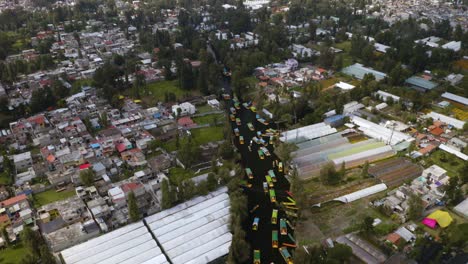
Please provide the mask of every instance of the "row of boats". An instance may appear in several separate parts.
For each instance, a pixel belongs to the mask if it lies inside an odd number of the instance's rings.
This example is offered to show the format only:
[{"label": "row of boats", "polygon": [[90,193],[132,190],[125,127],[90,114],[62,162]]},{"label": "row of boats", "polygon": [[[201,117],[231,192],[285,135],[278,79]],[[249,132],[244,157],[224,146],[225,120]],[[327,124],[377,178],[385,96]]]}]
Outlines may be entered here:
[{"label": "row of boats", "polygon": [[[292,257],[288,250],[288,247],[295,248],[296,244],[282,243],[280,246],[279,235],[287,237],[295,243],[294,239],[290,233],[288,233],[288,227],[294,229],[286,218],[279,218],[279,231],[278,228],[278,209],[272,209],[271,224],[274,225],[272,232],[272,248],[278,249],[281,255],[287,264],[293,264]],[[274,143],[274,137],[280,135],[276,130],[269,128],[265,132],[257,131],[255,135],[250,142],[248,148],[251,152],[253,142],[259,146],[257,152],[260,160],[264,160],[266,155],[268,158],[271,154],[267,147]],[[271,202],[277,204],[276,192],[274,186],[277,181],[275,171],[271,168],[264,177],[263,188],[265,194],[268,194]],[[235,122],[237,126],[241,126],[242,122],[240,118],[236,117],[237,113],[241,106],[236,97],[233,98],[234,106],[230,108],[230,117],[231,121]],[[248,179],[241,183],[246,187],[251,189],[252,185],[249,181],[255,178],[251,168],[245,168],[245,172]],[[261,251],[257,249],[253,251],[253,264],[261,264]],[[240,135],[240,131],[238,127],[234,127],[234,133],[239,140],[239,145],[245,145],[244,135]],[[252,230],[256,232],[259,228],[261,218],[255,217],[252,224]],[[279,173],[283,171],[283,163],[277,160],[273,161],[273,167],[277,167]],[[256,112],[256,108],[249,103],[243,103],[242,106],[247,109]],[[257,121],[268,126],[268,122],[257,114],[256,115]],[[248,129],[251,131],[255,131],[255,126],[250,122],[246,124]],[[259,205],[257,205],[250,210],[250,213],[254,213],[257,208],[258,210]]]}]

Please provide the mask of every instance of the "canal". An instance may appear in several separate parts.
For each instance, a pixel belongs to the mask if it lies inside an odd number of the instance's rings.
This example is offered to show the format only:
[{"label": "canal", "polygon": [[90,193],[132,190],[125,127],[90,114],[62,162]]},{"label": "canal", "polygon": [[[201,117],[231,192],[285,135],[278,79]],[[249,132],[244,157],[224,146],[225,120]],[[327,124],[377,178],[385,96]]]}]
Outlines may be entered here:
[{"label": "canal", "polygon": [[[248,179],[247,175],[244,179],[253,186],[243,189],[248,198],[248,202],[249,216],[243,224],[244,229],[247,233],[246,238],[251,246],[251,258],[249,263],[253,263],[253,250],[260,250],[261,258],[261,263],[285,263],[278,249],[272,247],[272,231],[277,229],[278,233],[279,247],[284,243],[295,244],[287,235],[280,235],[280,218],[288,219],[285,211],[281,209],[280,202],[289,202],[288,198],[289,184],[283,173],[278,171],[278,167],[273,165],[274,161],[279,160],[274,153],[274,146],[269,143],[267,147],[271,155],[269,156],[265,155],[263,160],[259,158],[258,151],[260,145],[251,142],[257,131],[265,132],[269,127],[257,121],[256,114],[243,106],[241,101],[240,109],[236,109],[236,118],[240,118],[241,122],[239,127],[235,121],[231,122],[232,129],[239,128],[240,135],[244,137],[244,144],[240,144],[238,136],[234,136],[234,142],[242,157],[241,161],[244,168],[249,168],[253,171],[254,179]],[[269,170],[274,170],[277,180],[273,188],[276,193],[277,203],[271,203],[269,194],[264,192],[263,183]],[[273,209],[278,209],[278,219],[276,224],[272,224],[271,218]],[[254,231],[251,226],[255,217],[260,218],[258,230]],[[255,130],[251,131],[246,124],[250,122],[254,125]],[[288,234],[293,235],[293,231],[288,224]],[[269,142],[269,137],[263,137],[265,141]],[[292,254],[292,249],[288,248],[289,253]],[[233,101],[231,100],[230,106],[233,107]],[[247,148],[251,145],[251,151]]]}]

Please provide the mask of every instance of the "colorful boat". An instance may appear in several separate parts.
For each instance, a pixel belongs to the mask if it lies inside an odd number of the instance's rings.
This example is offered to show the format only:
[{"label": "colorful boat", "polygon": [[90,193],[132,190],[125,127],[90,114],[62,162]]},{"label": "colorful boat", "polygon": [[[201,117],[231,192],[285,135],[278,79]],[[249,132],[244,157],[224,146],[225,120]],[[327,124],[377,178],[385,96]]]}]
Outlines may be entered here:
[{"label": "colorful boat", "polygon": [[268,183],[267,182],[263,182],[263,188],[265,193],[269,192],[268,191]]},{"label": "colorful boat", "polygon": [[279,249],[280,253],[287,264],[293,264],[293,260],[292,257],[288,251],[286,247],[282,247]]},{"label": "colorful boat", "polygon": [[239,137],[240,133],[238,128],[234,128],[234,132],[237,137],[238,135]]},{"label": "colorful boat", "polygon": [[234,114],[230,114],[230,119],[231,121],[235,121],[235,115]]},{"label": "colorful boat", "polygon": [[250,106],[250,110],[253,112],[256,112],[256,107],[252,106],[251,108]]},{"label": "colorful boat", "polygon": [[258,121],[263,124],[266,125],[270,124],[267,122],[269,121],[264,120],[266,119],[260,118],[259,117]]},{"label": "colorful boat", "polygon": [[244,108],[249,109],[249,103],[245,102],[242,104],[244,107]]},{"label": "colorful boat", "polygon": [[264,158],[264,154],[262,150],[258,150],[258,152],[259,158],[263,160]]},{"label": "colorful boat", "polygon": [[254,250],[254,257],[253,264],[259,264],[261,263],[260,258],[261,260],[260,250]]},{"label": "colorful boat", "polygon": [[270,176],[268,175],[265,176],[266,180],[266,181],[269,187],[272,188],[274,187],[274,184]]},{"label": "colorful boat", "polygon": [[238,101],[234,101],[234,105],[235,109],[239,110],[240,108],[240,103]]},{"label": "colorful boat", "polygon": [[277,209],[273,209],[272,212],[272,216],[271,220],[272,224],[277,224],[277,219],[278,211]]},{"label": "colorful boat", "polygon": [[236,112],[236,109],[234,107],[230,107],[230,111],[232,115],[233,113],[235,116]]},{"label": "colorful boat", "polygon": [[261,131],[257,131],[256,134],[258,138],[261,138],[262,136],[262,132]]},{"label": "colorful boat", "polygon": [[276,202],[276,196],[275,191],[274,189],[270,189],[269,192],[271,202],[274,203]]},{"label": "colorful boat", "polygon": [[242,146],[244,143],[244,138],[245,137],[241,136],[239,138],[239,142]]},{"label": "colorful boat", "polygon": [[274,248],[278,248],[278,243],[279,245],[278,238],[278,232],[277,230],[273,230],[272,233],[272,247]]},{"label": "colorful boat", "polygon": [[240,126],[241,125],[241,121],[240,118],[236,118],[235,120],[237,125]]},{"label": "colorful boat", "polygon": [[262,151],[264,152],[266,156],[270,156],[271,155],[269,151],[266,147],[261,147]]},{"label": "colorful boat", "polygon": [[254,136],[252,139],[252,141],[256,143],[257,144],[259,144],[259,139],[258,138]]},{"label": "colorful boat", "polygon": [[274,141],[274,136],[270,136],[269,140],[269,144],[272,145],[273,145],[275,140]]},{"label": "colorful boat", "polygon": [[279,162],[278,169],[279,172],[282,172],[283,170],[283,163],[281,162]]},{"label": "colorful boat", "polygon": [[276,176],[273,170],[269,170],[268,173],[268,174],[271,178],[273,182],[274,182],[278,181],[276,180]]},{"label": "colorful boat", "polygon": [[282,218],[280,220],[280,234],[283,235],[287,235],[287,228],[286,219]]},{"label": "colorful boat", "polygon": [[290,232],[288,235],[288,236],[292,242],[293,241],[295,244],[295,239],[294,238],[291,234]]},{"label": "colorful boat", "polygon": [[[286,222],[288,225],[290,229],[294,230],[294,228],[290,222],[288,221],[290,220],[286,220]],[[292,239],[290,235],[289,235],[292,241],[296,241],[293,239]]]},{"label": "colorful boat", "polygon": [[282,243],[282,246],[294,248],[298,247],[297,246],[296,244],[284,243]]},{"label": "colorful boat", "polygon": [[255,217],[252,225],[252,230],[256,231],[257,229],[258,231],[259,219],[258,217],[257,217]]},{"label": "colorful boat", "polygon": [[255,129],[252,123],[247,123],[248,128],[252,131],[256,130]]},{"label": "colorful boat", "polygon": [[253,174],[250,168],[245,168],[246,175],[247,175],[249,179],[253,179]]}]

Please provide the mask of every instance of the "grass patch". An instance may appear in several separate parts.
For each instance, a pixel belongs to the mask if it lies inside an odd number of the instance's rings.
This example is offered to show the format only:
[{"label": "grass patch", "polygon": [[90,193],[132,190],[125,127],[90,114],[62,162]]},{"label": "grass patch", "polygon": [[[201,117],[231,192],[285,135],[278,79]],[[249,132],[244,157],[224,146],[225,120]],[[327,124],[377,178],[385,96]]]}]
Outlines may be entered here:
[{"label": "grass patch", "polygon": [[144,96],[143,101],[149,105],[153,105],[159,102],[165,102],[167,99],[165,94],[173,93],[178,101],[186,97],[194,96],[195,95],[199,95],[199,91],[188,91],[184,90],[178,86],[178,80],[172,81],[161,81],[155,82],[148,84],[147,88],[150,95]]},{"label": "grass patch", "polygon": [[[192,137],[196,144],[201,145],[205,144],[209,142],[218,141],[224,139],[223,128],[221,125],[216,127],[211,127],[199,128],[190,130]],[[162,146],[166,151],[172,152],[177,150],[176,141],[175,138],[170,140],[163,143]],[[178,139],[181,147],[188,138],[186,137]]]},{"label": "grass patch", "polygon": [[1,172],[3,173],[0,173],[0,185],[10,185],[11,183],[11,179],[10,175],[5,172]]},{"label": "grass patch", "polygon": [[0,250],[0,263],[5,264],[12,264],[21,263],[22,258],[28,253],[28,250],[20,243],[17,244],[10,247],[6,249]]},{"label": "grass patch", "polygon": [[198,114],[201,114],[209,112],[215,111],[217,110],[213,108],[207,104],[201,106],[197,106],[196,110]]},{"label": "grass patch", "polygon": [[198,124],[209,124],[213,125],[215,122],[216,120],[216,125],[224,120],[224,115],[222,114],[211,114],[209,115],[201,116],[192,118],[195,123]]},{"label": "grass patch", "polygon": [[189,179],[195,176],[195,173],[192,171],[181,168],[175,167],[177,168],[173,168],[169,169],[169,177],[172,184],[177,185],[181,182],[187,179]]},{"label": "grass patch", "polygon": [[435,152],[428,157],[428,163],[435,164],[441,167],[446,170],[447,170],[447,174],[450,176],[455,176],[459,174],[459,172],[463,165],[463,160],[462,160],[454,155],[446,152],[442,150],[436,150]]},{"label": "grass patch", "polygon": [[56,192],[55,188],[47,191],[33,195],[34,199],[34,203],[36,208],[40,207],[47,204],[57,201],[63,200],[70,197],[76,195],[75,190],[65,190],[60,192]]},{"label": "grass patch", "polygon": [[192,136],[198,144],[202,145],[203,144],[214,141],[219,141],[223,139],[224,139],[223,128],[224,127],[207,127],[205,128],[191,129]]},{"label": "grass patch", "polygon": [[322,80],[321,79],[320,83],[322,87],[322,89],[326,89],[339,82],[339,79],[335,77],[333,77],[328,79]]}]

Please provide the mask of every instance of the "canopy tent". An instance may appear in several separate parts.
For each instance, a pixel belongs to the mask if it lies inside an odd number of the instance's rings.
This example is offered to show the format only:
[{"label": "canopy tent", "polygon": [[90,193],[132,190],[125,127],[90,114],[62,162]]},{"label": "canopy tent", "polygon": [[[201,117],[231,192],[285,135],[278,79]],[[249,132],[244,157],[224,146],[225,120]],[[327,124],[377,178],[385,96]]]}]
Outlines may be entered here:
[{"label": "canopy tent", "polygon": [[424,218],[422,222],[422,224],[423,224],[429,227],[430,228],[434,229],[436,227],[437,221],[433,219],[428,218]]},{"label": "canopy tent", "polygon": [[430,214],[427,218],[432,219],[434,219],[440,227],[444,228],[450,225],[453,220],[453,219],[448,212],[437,210]]}]

